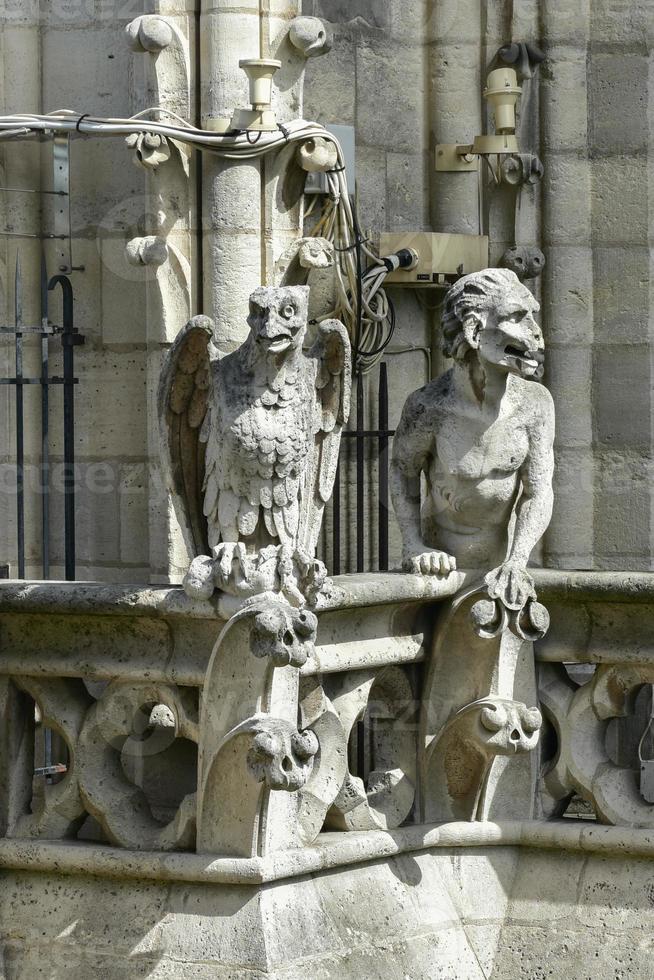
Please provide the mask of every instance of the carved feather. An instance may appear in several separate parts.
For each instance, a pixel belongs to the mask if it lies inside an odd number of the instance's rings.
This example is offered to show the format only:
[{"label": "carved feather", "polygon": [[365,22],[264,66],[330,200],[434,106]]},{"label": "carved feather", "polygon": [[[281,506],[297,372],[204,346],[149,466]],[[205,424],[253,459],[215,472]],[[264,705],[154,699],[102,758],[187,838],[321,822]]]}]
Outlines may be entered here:
[{"label": "carved feather", "polygon": [[158,390],[158,399],[162,461],[167,472],[174,504],[190,555],[193,557],[207,551],[207,526],[203,515],[202,488],[204,483],[206,459],[205,445],[201,438],[208,407],[210,366],[215,352],[211,343],[214,329],[212,321],[208,317],[200,316],[191,319],[179,333],[165,359]]},{"label": "carved feather", "polygon": [[351,385],[351,349],[348,334],[343,324],[336,320],[327,320],[320,325],[317,339],[308,356],[313,359],[316,397],[314,425],[314,439],[307,457],[300,490],[302,500],[299,525],[298,540],[302,547],[311,554],[315,552],[325,503],[331,496],[339,456],[341,432],[349,417]]},{"label": "carved feather", "polygon": [[241,499],[238,515],[238,527],[239,535],[248,536],[254,534],[258,521],[260,509],[258,505],[252,506],[247,499]]},{"label": "carved feather", "polygon": [[273,538],[277,536],[277,531],[271,508],[264,508],[263,511],[265,527],[269,535]]}]

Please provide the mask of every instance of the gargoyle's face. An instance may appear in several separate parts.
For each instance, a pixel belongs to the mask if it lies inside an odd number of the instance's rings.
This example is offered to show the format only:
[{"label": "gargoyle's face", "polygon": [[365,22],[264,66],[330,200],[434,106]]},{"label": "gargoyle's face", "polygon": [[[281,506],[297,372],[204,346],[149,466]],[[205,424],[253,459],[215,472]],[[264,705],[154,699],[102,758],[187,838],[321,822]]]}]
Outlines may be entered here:
[{"label": "gargoyle's face", "polygon": [[258,348],[266,355],[277,355],[289,353],[301,347],[306,330],[309,288],[304,286],[292,287],[263,287],[254,291],[250,298],[250,312],[247,321],[251,329],[252,336]]},{"label": "gargoyle's face", "polygon": [[498,301],[489,312],[484,326],[479,335],[479,355],[480,359],[510,373],[517,374],[525,378],[540,379],[544,372],[544,344],[542,332],[533,315],[539,311],[539,305],[529,291],[525,289]]}]

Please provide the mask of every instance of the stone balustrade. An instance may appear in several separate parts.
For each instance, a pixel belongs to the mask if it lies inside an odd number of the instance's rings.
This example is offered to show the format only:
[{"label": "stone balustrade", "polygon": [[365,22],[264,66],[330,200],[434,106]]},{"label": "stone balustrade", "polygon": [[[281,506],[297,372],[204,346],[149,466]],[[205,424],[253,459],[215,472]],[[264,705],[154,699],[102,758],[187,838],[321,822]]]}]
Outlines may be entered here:
[{"label": "stone balustrade", "polygon": [[[86,848],[110,845],[136,851],[196,850],[246,859],[312,844],[324,827],[341,830],[383,830],[400,826],[412,812],[416,793],[418,669],[430,645],[432,604],[452,594],[466,579],[462,573],[445,580],[399,575],[340,576],[314,613],[296,609],[274,595],[258,596],[233,616],[221,607],[227,596],[194,602],[179,588],[146,588],[57,583],[5,584],[0,594],[1,680],[3,726],[0,747],[0,829],[7,840],[85,841]],[[35,703],[40,724],[54,731],[65,774],[34,777]]]},{"label": "stone balustrade", "polygon": [[[591,804],[599,822],[633,828],[654,826],[654,807],[643,796],[637,757],[615,760],[610,754],[615,725],[632,711],[636,692],[654,680],[654,575],[535,571],[539,596],[551,612],[552,627],[537,643],[504,630],[496,640],[477,636],[466,623],[477,592],[471,573],[457,572],[442,578],[391,573],[337,577],[314,611],[298,610],[272,594],[257,597],[231,616],[221,597],[194,602],[179,588],[9,582],[0,586],[0,690],[3,722],[0,745],[0,863],[37,861],[52,847],[64,863],[125,867],[127,856],[154,874],[164,851],[212,854],[213,875],[277,875],[271,868],[305,868],[316,860],[349,863],[354,855],[431,846],[437,826],[464,827],[462,844],[494,825],[520,831],[566,847],[570,829],[557,820],[575,794]],[[67,767],[63,773],[39,774],[40,726],[54,732],[53,762]],[[532,713],[529,671],[535,645],[539,700],[547,734],[538,759],[539,712]],[[164,866],[192,875],[192,856],[181,854]]]},{"label": "stone balustrade", "polygon": [[[46,962],[54,977],[173,978],[330,976],[341,962],[345,976],[383,975],[390,949],[406,975],[483,978],[476,935],[492,936],[499,975],[516,975],[514,941],[538,912],[533,893],[556,894],[556,915],[566,918],[570,940],[586,949],[606,912],[593,889],[611,889],[606,900],[650,914],[653,807],[644,799],[627,738],[616,756],[616,727],[627,721],[637,691],[652,680],[654,575],[535,570],[535,584],[553,622],[546,637],[535,640],[524,622],[495,630],[472,573],[456,572],[445,578],[392,573],[338,577],[313,612],[295,609],[276,596],[260,596],[236,612],[225,595],[194,602],[179,588],[5,582],[0,585],[0,958],[8,977],[36,977]],[[645,976],[649,951],[637,946],[641,919],[611,943],[611,957],[634,956]],[[593,806],[598,820],[559,819],[574,794]],[[52,732],[52,758],[43,758],[44,728]],[[65,766],[66,772],[44,775],[46,761]],[[545,939],[532,955],[544,955]]]}]

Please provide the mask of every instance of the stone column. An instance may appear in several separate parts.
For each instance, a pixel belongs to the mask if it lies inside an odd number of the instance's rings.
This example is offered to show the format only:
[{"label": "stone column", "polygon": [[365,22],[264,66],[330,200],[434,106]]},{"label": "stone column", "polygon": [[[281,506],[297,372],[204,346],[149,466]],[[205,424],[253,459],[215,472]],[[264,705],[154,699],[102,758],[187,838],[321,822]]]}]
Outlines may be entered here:
[{"label": "stone column", "polygon": [[557,415],[556,464],[554,483],[555,512],[544,542],[545,564],[567,568],[593,567],[593,537],[595,464],[592,447],[593,434],[591,390],[593,329],[593,256],[591,244],[591,173],[588,152],[588,127],[586,93],[587,43],[589,28],[589,2],[563,6],[555,0],[543,0],[541,7],[544,48],[547,60],[541,73],[543,177],[543,237],[546,265],[543,277],[543,325],[547,346],[547,382],[554,398]]},{"label": "stone column", "polygon": [[[279,174],[288,157],[283,150],[277,157],[245,162],[226,161],[209,154],[203,154],[202,244],[203,248],[204,311],[216,321],[218,344],[228,350],[237,346],[247,335],[246,319],[249,293],[259,284],[271,282],[274,264],[288,242],[299,235],[301,230],[301,205],[286,210],[277,193]],[[273,104],[281,123],[302,115],[302,81],[304,58],[290,43],[287,36],[290,21],[300,13],[300,0],[244,0],[237,8],[228,0],[204,0],[200,20],[202,125],[209,128],[213,119],[232,116],[234,108],[248,106],[248,81],[238,62],[243,58],[276,57],[284,63],[273,80]]]},{"label": "stone column", "polygon": [[654,136],[652,53],[653,8],[651,4],[608,4],[592,0],[589,13],[588,82],[590,180],[591,184],[594,306],[594,325],[591,405],[596,476],[594,499],[594,554],[596,567],[612,569],[652,569],[654,486],[652,475],[652,332],[654,301],[652,264]]},{"label": "stone column", "polygon": [[[482,132],[481,93],[482,89],[481,48],[482,0],[461,0],[455,4],[444,3],[439,0],[430,0],[428,26],[428,114],[431,133],[430,148],[432,156],[438,143],[466,143]],[[478,173],[435,172],[435,158],[430,163],[430,210],[432,231],[478,235],[480,226]],[[440,316],[437,310],[433,315],[432,338],[432,376],[437,377],[446,367],[439,350]]]}]

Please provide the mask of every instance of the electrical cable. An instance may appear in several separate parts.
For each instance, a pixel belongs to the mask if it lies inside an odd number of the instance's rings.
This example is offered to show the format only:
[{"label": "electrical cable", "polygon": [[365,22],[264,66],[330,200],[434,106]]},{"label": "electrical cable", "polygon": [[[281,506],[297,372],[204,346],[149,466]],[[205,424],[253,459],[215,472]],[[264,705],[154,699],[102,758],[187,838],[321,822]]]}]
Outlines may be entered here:
[{"label": "electrical cable", "polygon": [[[396,257],[380,257],[361,233],[356,200],[351,198],[347,187],[346,166],[341,146],[335,136],[319,124],[301,119],[282,124],[274,131],[257,133],[255,137],[245,130],[222,133],[199,129],[169,110],[157,106],[144,109],[129,118],[104,118],[70,109],[62,109],[46,114],[22,114],[0,115],[0,140],[36,138],[58,134],[98,137],[115,137],[136,134],[155,134],[231,160],[252,160],[278,150],[289,143],[302,144],[319,137],[335,145],[337,156],[337,164],[325,173],[328,191],[323,210],[311,233],[326,239],[333,245],[336,292],[336,305],[334,310],[320,318],[339,317],[345,322],[352,341],[357,370],[366,373],[378,363],[395,330],[395,311],[383,288],[386,275],[402,264]],[[156,113],[166,115],[166,119],[144,119]],[[364,272],[364,261],[371,264]]]}]

